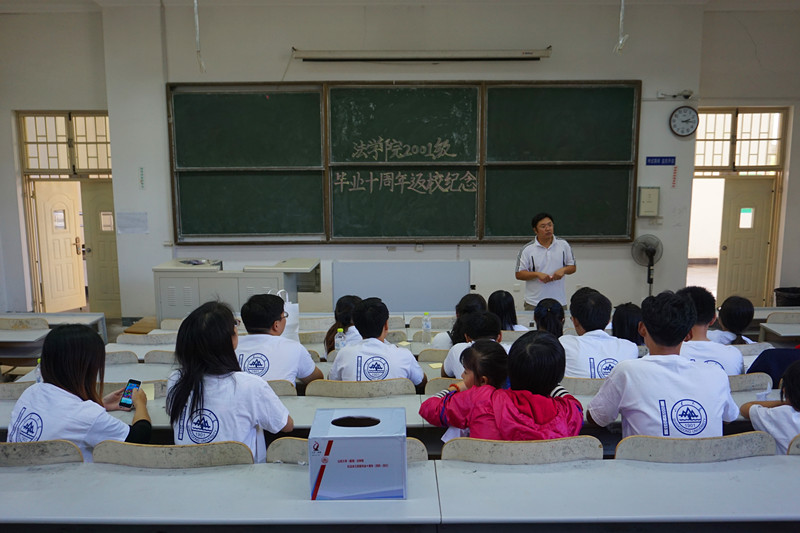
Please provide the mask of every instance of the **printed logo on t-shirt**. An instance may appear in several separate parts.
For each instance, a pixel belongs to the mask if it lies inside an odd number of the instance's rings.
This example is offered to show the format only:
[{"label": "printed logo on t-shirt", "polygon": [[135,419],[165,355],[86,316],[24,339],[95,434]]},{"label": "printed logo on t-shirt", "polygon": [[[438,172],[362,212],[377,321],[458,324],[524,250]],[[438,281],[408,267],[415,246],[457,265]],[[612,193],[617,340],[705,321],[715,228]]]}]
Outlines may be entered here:
[{"label": "printed logo on t-shirt", "polygon": [[720,369],[724,370],[724,366],[720,363],[718,361],[712,360],[711,361],[710,359],[703,362],[707,364],[717,365]]},{"label": "printed logo on t-shirt", "polygon": [[707,415],[705,410],[701,404],[691,399],[684,399],[674,404],[671,410],[671,421],[678,431],[686,435],[696,435],[702,432],[705,428],[707,424]]},{"label": "printed logo on t-shirt", "polygon": [[268,372],[269,366],[269,360],[264,354],[258,353],[254,353],[245,360],[243,370],[248,373],[262,377]]},{"label": "printed logo on t-shirt", "polygon": [[27,442],[38,441],[42,434],[43,428],[43,423],[41,417],[35,413],[30,413],[22,419],[18,426],[17,435],[17,442]]},{"label": "printed logo on t-shirt", "polygon": [[188,428],[187,432],[190,439],[194,442],[200,444],[208,443],[214,440],[219,432],[219,421],[217,416],[211,411],[207,409],[201,409],[193,412],[189,418],[188,423]]},{"label": "printed logo on t-shirt", "polygon": [[378,356],[372,356],[367,359],[363,366],[363,372],[369,380],[380,380],[385,379],[389,372],[389,364],[385,358]]},{"label": "printed logo on t-shirt", "polygon": [[597,377],[602,379],[607,378],[618,363],[617,359],[609,358],[605,358],[598,363],[597,368]]}]

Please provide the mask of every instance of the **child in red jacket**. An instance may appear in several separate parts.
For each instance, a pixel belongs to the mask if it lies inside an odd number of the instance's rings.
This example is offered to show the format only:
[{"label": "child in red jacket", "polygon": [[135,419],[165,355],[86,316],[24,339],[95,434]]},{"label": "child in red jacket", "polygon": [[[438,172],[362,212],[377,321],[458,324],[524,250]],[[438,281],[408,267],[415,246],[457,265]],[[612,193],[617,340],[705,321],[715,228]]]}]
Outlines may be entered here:
[{"label": "child in red jacket", "polygon": [[[500,389],[497,382],[491,383],[481,368],[505,353],[501,345],[491,341],[477,341],[462,354],[465,383],[456,391],[451,390],[443,391],[425,401],[420,408],[420,415],[433,425],[469,428],[471,438],[499,440],[544,440],[578,435],[583,423],[583,410],[579,401],[558,384],[564,376],[565,358],[563,347],[553,335],[539,331],[533,331],[524,335],[513,344],[508,355],[508,370],[511,389]],[[472,380],[476,386],[466,388]]]}]

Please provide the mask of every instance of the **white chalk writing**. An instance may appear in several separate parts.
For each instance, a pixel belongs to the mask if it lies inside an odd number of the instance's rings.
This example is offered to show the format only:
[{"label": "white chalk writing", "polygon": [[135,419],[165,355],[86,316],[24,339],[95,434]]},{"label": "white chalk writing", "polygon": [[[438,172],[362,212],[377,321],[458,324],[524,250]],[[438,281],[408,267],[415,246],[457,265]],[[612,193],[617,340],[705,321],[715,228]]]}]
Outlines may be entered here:
[{"label": "white chalk writing", "polygon": [[334,192],[340,193],[363,192],[371,194],[376,192],[429,194],[442,193],[472,193],[477,192],[477,178],[471,171],[449,171],[431,170],[422,172],[396,171],[335,171],[333,178]]},{"label": "white chalk writing", "polygon": [[350,157],[354,159],[364,159],[376,161],[380,160],[384,161],[399,160],[419,155],[432,160],[437,160],[445,158],[455,158],[457,154],[450,153],[451,147],[449,140],[439,138],[434,142],[429,142],[425,144],[408,144],[396,139],[379,137],[375,139],[357,141],[353,143],[354,149]]}]

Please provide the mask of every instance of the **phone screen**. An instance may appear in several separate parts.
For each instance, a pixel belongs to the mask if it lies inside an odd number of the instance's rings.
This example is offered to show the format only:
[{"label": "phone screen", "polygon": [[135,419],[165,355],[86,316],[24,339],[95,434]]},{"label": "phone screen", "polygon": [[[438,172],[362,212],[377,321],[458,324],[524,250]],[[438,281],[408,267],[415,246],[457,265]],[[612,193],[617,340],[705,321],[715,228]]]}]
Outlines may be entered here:
[{"label": "phone screen", "polygon": [[136,380],[131,379],[127,384],[119,404],[122,407],[132,407],[133,404],[132,399],[133,394],[140,386],[141,382]]}]

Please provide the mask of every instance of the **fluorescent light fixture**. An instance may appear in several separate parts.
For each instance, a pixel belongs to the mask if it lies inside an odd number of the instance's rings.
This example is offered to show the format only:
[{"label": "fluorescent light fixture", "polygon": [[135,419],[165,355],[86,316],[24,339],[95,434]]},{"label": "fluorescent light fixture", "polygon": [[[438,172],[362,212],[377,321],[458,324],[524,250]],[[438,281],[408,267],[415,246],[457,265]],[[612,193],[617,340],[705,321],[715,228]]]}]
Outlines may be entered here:
[{"label": "fluorescent light fixture", "polygon": [[537,61],[543,58],[551,57],[552,45],[545,49],[535,50],[299,50],[292,47],[292,58],[304,61],[325,61],[329,62],[342,61],[509,61],[530,60]]}]

